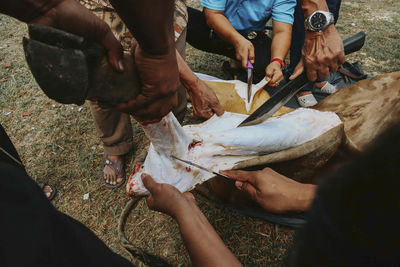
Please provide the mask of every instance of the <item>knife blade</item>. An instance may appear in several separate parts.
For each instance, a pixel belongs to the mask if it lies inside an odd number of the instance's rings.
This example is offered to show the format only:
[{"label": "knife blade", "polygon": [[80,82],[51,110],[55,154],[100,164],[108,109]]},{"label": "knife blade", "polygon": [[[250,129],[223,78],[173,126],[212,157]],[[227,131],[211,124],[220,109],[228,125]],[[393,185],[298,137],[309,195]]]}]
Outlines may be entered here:
[{"label": "knife blade", "polygon": [[[274,114],[278,109],[284,105],[298,92],[306,85],[309,81],[305,72],[302,73],[302,74],[293,80],[290,81],[280,88],[276,93],[249,116],[237,127],[240,127],[254,125],[258,124],[266,120]],[[364,32],[360,32],[355,35],[343,41],[344,51],[346,55],[356,51],[360,50],[364,44],[366,35]]]},{"label": "knife blade", "polygon": [[227,176],[216,172],[202,166],[197,164],[190,161],[181,159],[173,155],[169,155],[174,159],[190,165],[200,169],[208,172],[213,174],[227,179],[232,180],[231,178]]},{"label": "knife blade", "polygon": [[247,66],[247,82],[248,80],[247,95],[248,97],[247,102],[250,103],[250,100],[252,92],[253,74],[253,66],[250,61],[248,61]]}]

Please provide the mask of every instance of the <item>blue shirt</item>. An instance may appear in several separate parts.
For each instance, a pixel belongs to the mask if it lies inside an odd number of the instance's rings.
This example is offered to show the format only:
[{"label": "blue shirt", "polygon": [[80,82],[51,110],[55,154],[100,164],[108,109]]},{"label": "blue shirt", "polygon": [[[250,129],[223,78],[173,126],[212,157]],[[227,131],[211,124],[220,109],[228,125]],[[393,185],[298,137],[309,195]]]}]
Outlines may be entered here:
[{"label": "blue shirt", "polygon": [[237,30],[242,30],[247,32],[254,31],[262,31],[264,28],[271,15],[273,20],[286,23],[293,24],[294,18],[294,9],[296,5],[296,0],[201,0],[201,5],[206,8],[219,11],[224,11],[224,14],[232,25]]}]

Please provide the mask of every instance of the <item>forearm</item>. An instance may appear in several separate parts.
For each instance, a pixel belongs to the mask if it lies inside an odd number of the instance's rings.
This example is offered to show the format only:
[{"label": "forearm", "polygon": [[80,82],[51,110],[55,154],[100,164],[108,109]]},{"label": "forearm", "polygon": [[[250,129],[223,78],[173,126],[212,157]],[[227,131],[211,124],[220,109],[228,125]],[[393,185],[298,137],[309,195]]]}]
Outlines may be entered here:
[{"label": "forearm", "polygon": [[325,0],[302,0],[302,7],[304,15],[305,19],[306,18],[311,15],[314,11],[318,10],[329,11],[327,4]]},{"label": "forearm", "polygon": [[16,18],[24,22],[30,22],[36,18],[45,14],[54,7],[58,5],[62,0],[3,0],[0,6],[0,12],[5,14]]},{"label": "forearm", "polygon": [[187,90],[188,92],[192,90],[194,89],[192,88],[198,88],[194,85],[198,82],[199,79],[193,72],[184,60],[176,50],[176,52],[177,62],[179,71],[179,75],[181,83]]},{"label": "forearm", "polygon": [[[278,58],[282,60],[284,60],[286,57],[290,48],[292,32],[292,28],[290,24],[288,24],[280,22],[275,22],[274,20],[274,29],[273,38],[271,46],[271,59]],[[286,25],[279,25],[282,27],[278,27],[277,23],[284,24]]]},{"label": "forearm", "polygon": [[214,11],[205,8],[205,14],[208,26],[216,32],[220,38],[227,42],[233,44],[231,45],[235,45],[239,40],[245,38],[240,34],[239,34],[229,21],[224,15],[223,13],[217,13]]},{"label": "forearm", "polygon": [[185,209],[185,212],[175,217],[178,224],[185,244],[188,250],[193,266],[242,266],[232,253],[225,245],[203,214],[197,206],[193,205],[189,209]]},{"label": "forearm", "polygon": [[173,19],[174,15],[174,0],[110,0],[111,3],[128,28],[133,33],[141,48],[147,53],[151,55],[165,55],[171,52],[171,48],[175,50],[174,39]]}]

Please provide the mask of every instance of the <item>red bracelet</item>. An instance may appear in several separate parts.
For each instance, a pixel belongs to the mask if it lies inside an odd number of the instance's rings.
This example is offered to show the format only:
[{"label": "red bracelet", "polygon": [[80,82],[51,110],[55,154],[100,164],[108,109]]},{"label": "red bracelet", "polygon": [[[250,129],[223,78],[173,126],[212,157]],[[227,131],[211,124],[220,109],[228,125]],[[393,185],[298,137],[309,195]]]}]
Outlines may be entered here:
[{"label": "red bracelet", "polygon": [[281,67],[285,67],[285,65],[284,61],[278,58],[273,58],[271,61],[271,63],[276,61],[280,63]]}]

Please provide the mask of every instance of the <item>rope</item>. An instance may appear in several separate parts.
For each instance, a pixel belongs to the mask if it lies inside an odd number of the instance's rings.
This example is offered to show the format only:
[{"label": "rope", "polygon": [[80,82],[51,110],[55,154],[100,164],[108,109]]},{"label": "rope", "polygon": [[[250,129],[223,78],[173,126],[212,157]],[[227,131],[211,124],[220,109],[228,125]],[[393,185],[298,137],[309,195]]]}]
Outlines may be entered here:
[{"label": "rope", "polygon": [[4,149],[1,147],[0,146],[0,150],[15,162],[19,165],[23,167],[23,165],[19,160],[14,157]]}]

